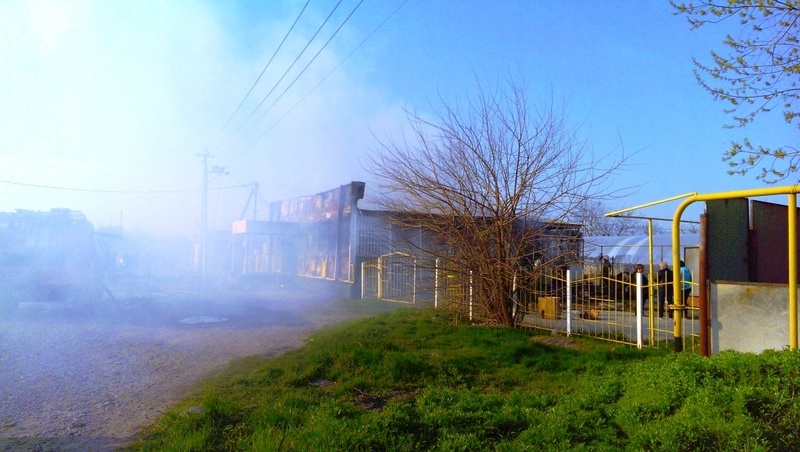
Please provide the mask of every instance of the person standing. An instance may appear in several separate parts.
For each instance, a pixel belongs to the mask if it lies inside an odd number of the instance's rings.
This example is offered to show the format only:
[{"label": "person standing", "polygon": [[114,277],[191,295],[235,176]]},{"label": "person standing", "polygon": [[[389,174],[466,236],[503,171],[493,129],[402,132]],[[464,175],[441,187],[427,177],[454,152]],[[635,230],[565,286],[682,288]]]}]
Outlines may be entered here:
[{"label": "person standing", "polygon": [[610,295],[610,282],[612,278],[613,267],[609,260],[607,256],[601,256],[601,271],[602,269],[601,278],[601,293],[603,297],[608,298]]},{"label": "person standing", "polygon": [[633,276],[633,283],[636,284],[636,273],[642,274],[642,304],[643,310],[648,305],[649,301],[649,288],[648,290],[649,282],[647,277],[644,273],[644,268],[643,264],[636,264],[635,268],[635,272]]},{"label": "person standing", "polygon": [[667,307],[672,302],[673,294],[673,273],[671,269],[669,269],[667,262],[663,261],[659,264],[659,269],[657,273],[658,297],[659,302],[658,311],[659,318],[664,318],[664,311],[667,310],[669,318],[673,318],[672,310]]},{"label": "person standing", "polygon": [[682,302],[684,307],[688,306],[688,300],[692,290],[691,286],[692,278],[690,269],[685,265],[684,261],[680,260],[680,265],[681,291]]}]

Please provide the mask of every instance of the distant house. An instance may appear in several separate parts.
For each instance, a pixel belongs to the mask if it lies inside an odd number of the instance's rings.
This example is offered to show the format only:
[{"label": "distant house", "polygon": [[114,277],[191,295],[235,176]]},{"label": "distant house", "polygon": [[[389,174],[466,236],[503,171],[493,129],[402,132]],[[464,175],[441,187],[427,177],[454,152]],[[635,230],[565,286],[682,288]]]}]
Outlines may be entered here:
[{"label": "distant house", "polygon": [[[369,262],[389,253],[401,251],[411,252],[436,246],[436,240],[419,227],[412,230],[399,228],[389,217],[398,213],[358,208],[358,201],[364,197],[365,186],[364,182],[352,182],[334,189],[313,195],[270,203],[269,221],[240,221],[233,223],[233,273],[243,275],[277,275],[315,279],[337,284],[354,295],[360,283],[362,263]],[[538,243],[531,244],[532,250],[544,261],[560,265],[569,264],[563,256],[574,256],[576,262],[581,250],[580,225],[569,223],[526,222],[521,220],[518,229],[542,228],[542,233],[537,235]]]}]

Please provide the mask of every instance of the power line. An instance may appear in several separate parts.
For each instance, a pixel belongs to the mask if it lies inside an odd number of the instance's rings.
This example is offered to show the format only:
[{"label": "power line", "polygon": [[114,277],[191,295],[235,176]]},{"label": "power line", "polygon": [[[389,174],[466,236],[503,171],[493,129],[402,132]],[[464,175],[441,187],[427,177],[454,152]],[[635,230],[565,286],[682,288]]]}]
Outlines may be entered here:
[{"label": "power line", "polygon": [[[275,105],[286,93],[305,72],[308,68],[316,59],[349,20],[363,2],[365,0],[361,0],[324,44],[317,52],[300,72],[284,90],[260,116],[253,123],[253,125],[259,121],[268,112],[272,109]],[[253,144],[245,150],[249,149],[265,135],[263,134],[257,138]]]},{"label": "power line", "polygon": [[[294,60],[259,103],[234,131],[224,140],[223,144],[229,142],[230,139],[244,127],[253,116],[274,91],[302,56],[315,39],[316,37],[324,27],[344,0],[339,0],[332,10],[303,48]],[[244,131],[246,132],[258,121],[255,121]]]},{"label": "power line", "polygon": [[267,63],[257,78],[236,108],[222,127],[212,139],[212,143],[217,138],[228,125],[241,108],[244,103],[250,95],[267,70],[278,53],[286,41],[301,17],[309,4],[310,0],[307,1],[290,28],[287,32]]},{"label": "power line", "polygon": [[[201,192],[202,189],[163,190],[114,190],[96,189],[80,188],[56,186],[36,184],[4,180],[0,180],[0,183],[9,185],[13,185],[52,190],[100,193],[131,194],[167,194],[192,193]],[[221,190],[246,187],[250,185],[238,185],[234,186],[217,187],[213,190]]]},{"label": "power line", "polygon": [[[305,72],[349,20],[365,0],[361,0],[354,8],[324,44],[284,90],[260,116],[248,128],[245,133],[251,129],[255,124],[269,112],[286,93]],[[257,144],[265,135],[271,131],[274,126],[298,105],[315,89],[335,71],[351,55],[377,30],[377,28],[371,33],[332,70],[308,93],[286,113],[268,129],[254,140],[253,142],[237,155],[237,158],[245,154]],[[389,19],[387,18],[377,27],[379,28]],[[400,9],[398,7],[389,17],[393,16],[395,12]]]},{"label": "power line", "polygon": [[[312,93],[318,88],[375,34],[405,6],[408,0],[404,0],[388,15],[349,53],[297,102],[273,123],[270,127],[248,146],[236,156],[229,161],[229,164],[253,149],[258,142],[271,131]],[[289,73],[290,67],[259,104],[259,108],[264,103],[269,95],[274,91],[278,84]],[[363,2],[363,0],[361,0],[336,31],[337,33],[341,28],[350,18]],[[249,118],[257,111],[258,106],[240,126],[237,131],[241,129]],[[328,16],[325,21],[327,22],[341,2],[341,0],[334,9]],[[251,129],[257,122],[257,120],[246,129],[245,133]],[[324,22],[317,31],[314,36],[315,37],[325,24]],[[235,132],[225,140],[226,144],[236,132]],[[307,49],[311,42],[311,41],[304,47],[303,52]],[[323,47],[323,50],[333,37],[333,35]],[[292,64],[293,66],[300,57],[301,53]],[[267,111],[275,105],[276,99]],[[288,88],[281,94],[281,98],[286,92]],[[259,120],[263,117],[263,113],[259,118]],[[230,149],[230,145],[224,149]],[[298,79],[296,77],[292,84]]]},{"label": "power line", "polygon": [[253,147],[256,143],[268,133],[287,116],[324,82],[358,50],[387,22],[409,1],[405,0],[390,14],[371,32],[346,56],[330,71],[312,88],[297,102],[290,108],[279,118],[261,135],[247,148],[241,153],[243,154]]}]

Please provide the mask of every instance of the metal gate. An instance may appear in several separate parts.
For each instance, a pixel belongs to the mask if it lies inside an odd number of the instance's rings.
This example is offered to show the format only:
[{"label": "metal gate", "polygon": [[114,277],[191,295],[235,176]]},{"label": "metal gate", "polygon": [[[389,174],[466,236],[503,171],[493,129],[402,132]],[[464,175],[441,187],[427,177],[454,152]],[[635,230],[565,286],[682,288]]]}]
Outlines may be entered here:
[{"label": "metal gate", "polygon": [[417,304],[417,282],[418,272],[417,259],[412,255],[402,252],[395,252],[380,256],[378,259],[362,263],[362,298],[377,298],[387,301]]}]

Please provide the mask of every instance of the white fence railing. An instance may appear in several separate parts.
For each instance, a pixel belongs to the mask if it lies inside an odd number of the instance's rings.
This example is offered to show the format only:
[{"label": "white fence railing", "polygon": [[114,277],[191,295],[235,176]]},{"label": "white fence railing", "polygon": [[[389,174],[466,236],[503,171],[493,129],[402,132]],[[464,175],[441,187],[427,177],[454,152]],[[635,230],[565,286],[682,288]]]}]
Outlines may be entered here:
[{"label": "white fence railing", "polygon": [[[623,343],[640,348],[662,346],[673,339],[673,322],[668,309],[659,311],[660,284],[644,284],[641,275],[636,273],[613,277],[592,277],[573,280],[571,271],[567,270],[562,276],[537,276],[541,279],[530,288],[515,291],[514,296],[516,326],[524,328],[555,330],[571,335],[586,335],[609,341]],[[450,272],[436,265],[431,268],[422,267],[412,255],[397,252],[362,264],[361,298],[375,298],[387,301],[450,309],[458,312],[472,321],[492,321],[481,301],[476,300],[472,282],[473,275]],[[699,324],[696,306],[691,306],[683,320],[684,337],[689,338],[687,349],[696,348],[699,340]]]}]

